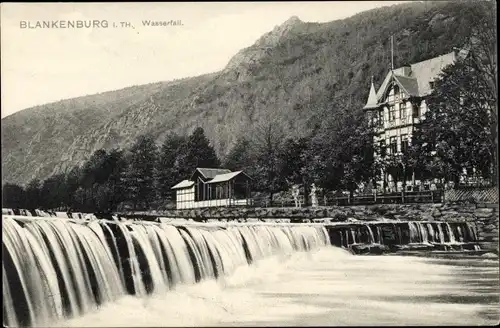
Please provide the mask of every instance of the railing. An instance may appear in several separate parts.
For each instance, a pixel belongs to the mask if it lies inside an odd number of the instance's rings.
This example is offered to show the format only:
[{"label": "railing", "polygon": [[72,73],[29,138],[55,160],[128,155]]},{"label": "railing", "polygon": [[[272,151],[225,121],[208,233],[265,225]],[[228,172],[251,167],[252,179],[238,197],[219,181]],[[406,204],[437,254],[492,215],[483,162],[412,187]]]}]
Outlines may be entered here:
[{"label": "railing", "polygon": [[441,203],[444,199],[444,190],[435,190],[431,191],[398,192],[381,194],[361,195],[356,195],[352,197],[350,195],[344,196],[338,196],[330,197],[325,203],[326,206],[331,205],[343,206],[350,205],[382,204],[407,203]]},{"label": "railing", "polygon": [[498,203],[499,199],[498,186],[484,187],[474,187],[467,186],[467,188],[462,188],[456,187],[445,191],[445,198],[447,202],[468,201],[472,201],[478,203],[491,203],[493,204]]},{"label": "railing", "polygon": [[413,120],[413,116],[411,115],[406,115],[408,116],[400,117],[396,117],[395,119],[387,121],[386,126],[388,128],[392,128],[394,127],[406,125],[414,123]]},{"label": "railing", "polygon": [[[351,197],[350,195],[340,196],[333,196],[331,195],[323,197],[318,196],[318,206],[341,206],[356,205],[379,204],[412,203],[440,203],[444,201],[444,190],[427,190],[429,191],[398,192],[390,193],[362,195],[355,195]],[[275,200],[271,203],[268,198],[261,197],[254,199],[253,205],[257,207],[296,207],[295,203],[293,199],[281,199]],[[300,196],[300,207],[305,207],[303,196]],[[309,204],[306,206],[311,206],[311,199],[309,199]]]}]

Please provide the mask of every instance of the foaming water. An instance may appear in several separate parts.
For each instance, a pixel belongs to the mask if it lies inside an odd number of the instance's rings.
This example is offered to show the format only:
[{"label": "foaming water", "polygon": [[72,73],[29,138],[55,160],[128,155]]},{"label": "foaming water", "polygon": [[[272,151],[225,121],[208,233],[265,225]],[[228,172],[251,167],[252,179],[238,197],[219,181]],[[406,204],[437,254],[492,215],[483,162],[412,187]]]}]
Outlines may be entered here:
[{"label": "foaming water", "polygon": [[277,256],[257,261],[250,266],[240,267],[229,276],[189,286],[180,286],[163,294],[144,298],[125,296],[115,302],[106,304],[93,313],[60,323],[60,326],[80,327],[87,326],[213,326],[326,325],[477,325],[498,323],[499,313],[498,261],[480,257],[448,259],[401,256],[354,256],[340,248],[324,247],[314,252]]},{"label": "foaming water", "polygon": [[[137,223],[122,223],[106,220],[86,222],[34,219],[23,217],[3,217],[3,292],[4,326],[45,326],[73,318],[80,318],[99,309],[113,308],[113,302],[127,301],[127,294],[136,296],[148,305],[166,296],[173,304],[187,304],[181,291],[194,283],[201,283],[201,291],[216,280],[220,283],[249,264],[264,263],[268,258],[289,256],[296,252],[307,252],[329,244],[329,239],[326,229],[322,226],[290,225],[180,225]],[[178,299],[170,299],[177,295]]]}]

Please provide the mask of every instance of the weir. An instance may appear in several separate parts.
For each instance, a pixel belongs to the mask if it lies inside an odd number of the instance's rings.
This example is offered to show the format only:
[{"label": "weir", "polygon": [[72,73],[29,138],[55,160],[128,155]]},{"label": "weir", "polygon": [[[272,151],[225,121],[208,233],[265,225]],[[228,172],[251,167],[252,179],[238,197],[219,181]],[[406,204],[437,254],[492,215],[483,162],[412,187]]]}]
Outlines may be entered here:
[{"label": "weir", "polygon": [[411,221],[402,222],[400,221],[378,222],[372,222],[340,223],[326,226],[332,245],[349,249],[356,254],[419,250],[438,251],[479,251],[477,227],[473,222]]},{"label": "weir", "polygon": [[237,268],[274,255],[289,255],[294,252],[313,250],[328,244],[350,250],[353,254],[377,254],[416,250],[421,251],[479,251],[477,227],[471,222],[409,221],[386,221],[319,223],[245,222],[216,222],[204,223],[192,221],[174,220],[163,222],[120,220],[91,219],[19,216],[5,215],[3,219],[3,261],[2,265],[4,326],[45,326],[62,319],[83,315],[107,302],[112,302],[127,294],[143,297],[153,294],[166,293],[180,285],[189,285],[209,279],[220,279],[234,272]]},{"label": "weir", "polygon": [[107,220],[83,220],[4,215],[3,220],[3,260],[2,265],[4,326],[46,326],[63,319],[82,315],[108,302],[112,302],[127,294],[145,297],[157,293],[165,293],[179,285],[191,284],[210,279],[219,279],[232,273],[237,268],[274,255],[287,255],[299,251],[308,251],[330,244],[329,236],[324,225],[291,224],[178,224],[146,222],[122,222]]}]

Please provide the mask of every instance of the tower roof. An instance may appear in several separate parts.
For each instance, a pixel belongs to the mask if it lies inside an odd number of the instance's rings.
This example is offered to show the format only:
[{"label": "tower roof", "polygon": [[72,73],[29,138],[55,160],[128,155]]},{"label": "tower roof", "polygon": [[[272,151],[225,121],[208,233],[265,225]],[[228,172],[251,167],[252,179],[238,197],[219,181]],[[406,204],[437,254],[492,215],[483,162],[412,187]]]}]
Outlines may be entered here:
[{"label": "tower roof", "polygon": [[372,78],[371,85],[369,93],[368,99],[365,106],[364,105],[364,109],[372,109],[377,107],[377,97],[373,81],[373,76]]}]

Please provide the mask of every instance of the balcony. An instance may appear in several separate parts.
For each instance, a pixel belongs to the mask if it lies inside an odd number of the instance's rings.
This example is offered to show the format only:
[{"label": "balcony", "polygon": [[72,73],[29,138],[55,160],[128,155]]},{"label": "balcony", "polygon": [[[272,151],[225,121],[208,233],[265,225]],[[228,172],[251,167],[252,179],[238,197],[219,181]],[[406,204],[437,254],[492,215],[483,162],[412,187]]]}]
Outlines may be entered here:
[{"label": "balcony", "polygon": [[397,118],[393,120],[389,120],[386,125],[385,128],[393,128],[395,127],[408,125],[414,123],[412,116],[407,116],[403,118]]}]

